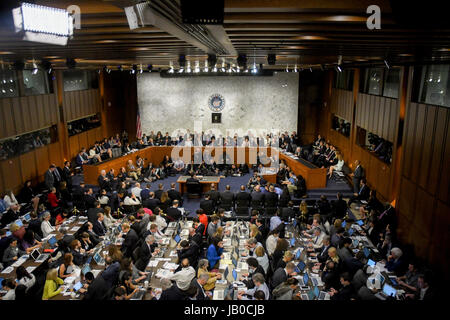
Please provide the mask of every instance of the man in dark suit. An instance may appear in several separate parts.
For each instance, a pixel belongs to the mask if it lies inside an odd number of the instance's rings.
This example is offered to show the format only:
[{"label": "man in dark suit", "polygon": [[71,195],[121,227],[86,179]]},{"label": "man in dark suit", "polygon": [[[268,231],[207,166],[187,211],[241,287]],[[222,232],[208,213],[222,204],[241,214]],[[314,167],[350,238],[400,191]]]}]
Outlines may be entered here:
[{"label": "man in dark suit", "polygon": [[56,166],[52,165],[50,165],[48,170],[44,173],[45,184],[48,190],[51,190],[52,186],[53,188],[55,184],[55,177],[53,173],[56,169]]},{"label": "man in dark suit", "polygon": [[122,252],[125,257],[132,257],[133,250],[134,250],[139,240],[137,233],[132,229],[131,229],[129,224],[128,223],[124,223],[123,225],[122,223],[122,230],[125,236],[124,235],[124,240],[122,244],[121,249]]},{"label": "man in dark suit", "polygon": [[209,300],[209,298],[205,291],[203,287],[205,286],[209,279],[209,275],[205,273],[202,273],[199,278],[194,278],[191,283],[191,285],[195,286],[197,289],[197,293],[196,300]]},{"label": "man in dark suit", "polygon": [[346,215],[348,206],[346,201],[342,199],[342,195],[343,194],[339,193],[337,195],[337,201],[333,202],[332,203],[333,217],[337,219],[341,219],[342,218]]},{"label": "man in dark suit", "polygon": [[266,208],[276,208],[278,203],[278,195],[275,191],[275,189],[273,185],[270,185],[269,188],[269,192],[264,195],[265,205]]},{"label": "man in dark suit", "polygon": [[94,196],[93,197],[93,192],[92,188],[88,188],[86,192],[83,197],[83,201],[84,201],[87,208],[92,208],[96,206],[96,200]]},{"label": "man in dark suit", "polygon": [[111,184],[109,178],[107,177],[106,170],[101,170],[101,173],[98,178],[98,184],[100,188],[100,189],[104,189],[108,191],[111,191]]},{"label": "man in dark suit", "polygon": [[89,222],[87,222],[87,228],[86,232],[88,233],[90,241],[92,242],[93,246],[96,246],[100,241],[101,243],[101,239],[93,230],[93,223]]},{"label": "man in dark suit", "polygon": [[353,197],[352,196],[348,202],[348,207],[350,207],[352,203],[358,200],[363,200],[367,201],[370,195],[370,188],[366,185],[366,181],[364,177],[360,182],[360,189],[358,193],[356,193]]},{"label": "man in dark suit", "polygon": [[158,253],[159,249],[157,248],[157,244],[153,235],[148,235],[145,239],[144,243],[141,246],[139,252],[139,258],[136,262],[136,268],[141,271],[145,271],[146,268],[150,260],[153,255]]},{"label": "man in dark suit", "polygon": [[62,170],[62,180],[65,181],[66,181],[68,189],[71,190],[72,190],[72,180],[73,174],[70,169],[70,161],[65,161],[64,164],[64,166]]},{"label": "man in dark suit", "polygon": [[211,184],[211,188],[207,193],[210,197],[210,198],[213,202],[215,207],[217,206],[220,200],[220,192],[216,190],[216,186],[215,184]]},{"label": "man in dark suit", "polygon": [[292,201],[288,201],[288,206],[284,208],[281,208],[281,219],[284,221],[288,221],[290,217],[291,218],[293,219],[295,217],[294,204]]},{"label": "man in dark suit", "polygon": [[98,218],[98,213],[102,213],[104,212],[103,209],[102,209],[99,201],[95,201],[94,203],[94,207],[89,208],[88,211],[87,215],[88,217],[88,221],[94,224],[94,223]]},{"label": "man in dark suit", "polygon": [[103,212],[102,214],[101,212],[97,214],[97,219],[93,224],[93,230],[96,235],[100,236],[100,237],[105,235],[106,233],[106,228],[103,223],[104,217]]},{"label": "man in dark suit", "polygon": [[207,193],[205,196],[205,199],[200,202],[200,207],[205,213],[205,214],[209,215],[213,214],[214,210],[214,204],[209,195]]},{"label": "man in dark suit", "polygon": [[230,210],[234,205],[234,195],[230,190],[230,185],[226,185],[226,189],[225,191],[220,193],[220,202],[219,207],[224,209],[226,210]]},{"label": "man in dark suit", "polygon": [[176,189],[176,185],[175,183],[171,183],[171,188],[168,192],[168,195],[169,197],[172,201],[177,200],[181,205],[183,201],[182,201],[183,199],[180,192],[177,190]]},{"label": "man in dark suit", "polygon": [[164,193],[164,187],[162,183],[161,182],[158,186],[158,190],[156,191],[155,192],[155,198],[159,199],[160,201],[163,191]]},{"label": "man in dark suit", "polygon": [[109,298],[107,296],[110,288],[104,279],[102,275],[100,275],[95,278],[93,274],[89,271],[85,276],[85,278],[89,286],[83,300],[104,300]]},{"label": "man in dark suit", "polygon": [[[202,242],[203,230],[199,230],[197,233],[197,230],[194,228],[190,228],[189,231],[189,235],[188,239],[191,244],[194,243],[197,245],[197,248],[201,246],[203,241]],[[204,229],[204,225],[202,225],[203,227]]]},{"label": "man in dark suit", "polygon": [[338,292],[336,289],[332,288],[331,287],[330,292],[331,300],[346,301],[348,301],[356,299],[356,293],[355,289],[351,283],[351,278],[349,273],[348,272],[344,272],[340,277],[340,282],[342,286],[342,287]]},{"label": "man in dark suit", "polygon": [[327,261],[329,257],[328,254],[328,250],[331,246],[331,243],[330,236],[326,235],[323,239],[323,245],[321,249],[316,250],[316,254],[315,254],[317,258],[320,263],[323,263]]},{"label": "man in dark suit", "polygon": [[240,190],[237,194],[236,192],[235,198],[236,206],[239,207],[249,207],[251,198],[249,193],[247,191],[246,193],[245,186],[243,185],[240,186]]},{"label": "man in dark suit", "polygon": [[167,215],[171,221],[177,221],[182,217],[182,213],[181,212],[178,208],[179,203],[178,200],[174,200],[171,207],[167,209]]},{"label": "man in dark suit", "polygon": [[177,248],[177,252],[179,260],[177,261],[181,261],[185,258],[189,260],[189,265],[193,267],[195,269],[197,269],[197,265],[198,259],[199,248],[196,242],[190,242],[186,240],[184,240],[179,243],[179,247]]},{"label": "man in dark suit", "polygon": [[143,202],[149,198],[150,196],[150,189],[151,185],[147,183],[145,188],[141,190],[140,197],[142,202]]},{"label": "man in dark suit", "polygon": [[257,184],[254,188],[254,190],[251,194],[251,206],[254,208],[260,208],[263,206],[265,198],[265,194],[261,192],[260,186],[258,185]]},{"label": "man in dark suit", "polygon": [[149,198],[143,201],[143,205],[144,207],[149,209],[153,211],[151,212],[155,211],[155,208],[159,206],[160,202],[161,203],[159,199],[157,198],[156,197],[154,192],[150,192],[149,194]]},{"label": "man in dark suit", "polygon": [[359,160],[355,160],[355,169],[353,173],[349,175],[352,177],[352,181],[354,190],[354,192],[356,195],[359,191],[360,181],[365,177],[365,173],[364,168],[360,165],[360,161]]},{"label": "man in dark suit", "polygon": [[271,286],[272,288],[276,288],[278,285],[286,281],[287,280],[289,276],[297,274],[295,273],[294,272],[295,268],[295,264],[292,262],[288,262],[285,268],[278,268],[274,273],[272,277]]},{"label": "man in dark suit", "polygon": [[162,291],[161,296],[159,300],[172,300],[177,301],[182,300],[186,300],[188,299],[187,294],[186,292],[181,290],[177,285],[176,283],[171,286],[171,287],[167,289]]}]

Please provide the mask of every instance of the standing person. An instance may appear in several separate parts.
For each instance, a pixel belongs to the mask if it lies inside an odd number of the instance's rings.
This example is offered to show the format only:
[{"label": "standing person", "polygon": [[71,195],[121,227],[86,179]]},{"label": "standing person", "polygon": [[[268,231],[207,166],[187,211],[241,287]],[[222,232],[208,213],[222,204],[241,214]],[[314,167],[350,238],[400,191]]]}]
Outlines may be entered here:
[{"label": "standing person", "polygon": [[355,160],[354,165],[355,163],[355,168],[354,172],[349,175],[352,177],[352,181],[354,190],[354,195],[357,196],[359,191],[360,183],[361,179],[365,177],[365,171],[363,167],[361,166],[360,161],[361,160]]}]

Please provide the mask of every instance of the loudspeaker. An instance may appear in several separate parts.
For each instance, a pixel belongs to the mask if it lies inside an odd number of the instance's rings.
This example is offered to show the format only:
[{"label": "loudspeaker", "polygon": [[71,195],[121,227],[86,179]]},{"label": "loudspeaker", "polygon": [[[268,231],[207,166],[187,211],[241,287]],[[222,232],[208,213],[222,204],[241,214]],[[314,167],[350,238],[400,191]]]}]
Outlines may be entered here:
[{"label": "loudspeaker", "polygon": [[219,25],[223,24],[224,16],[224,0],[181,0],[182,22],[186,24],[208,24]]}]

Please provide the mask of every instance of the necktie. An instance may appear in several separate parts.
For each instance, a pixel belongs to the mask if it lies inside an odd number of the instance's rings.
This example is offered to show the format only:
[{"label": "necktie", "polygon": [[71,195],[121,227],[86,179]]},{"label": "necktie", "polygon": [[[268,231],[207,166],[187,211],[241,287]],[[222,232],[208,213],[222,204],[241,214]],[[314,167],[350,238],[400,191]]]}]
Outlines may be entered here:
[{"label": "necktie", "polygon": [[57,169],[53,172],[55,172],[55,175],[57,179],[57,181],[60,181],[61,180],[58,170]]}]

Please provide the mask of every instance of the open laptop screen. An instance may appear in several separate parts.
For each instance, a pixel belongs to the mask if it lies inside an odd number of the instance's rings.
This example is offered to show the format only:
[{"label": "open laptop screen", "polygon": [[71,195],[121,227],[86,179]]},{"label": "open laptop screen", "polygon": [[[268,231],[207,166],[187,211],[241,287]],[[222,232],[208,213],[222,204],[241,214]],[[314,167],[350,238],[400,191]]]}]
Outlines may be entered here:
[{"label": "open laptop screen", "polygon": [[175,243],[179,243],[181,239],[181,237],[177,234],[174,238],[174,240],[177,242]]},{"label": "open laptop screen", "polygon": [[53,237],[49,239],[48,244],[49,242],[49,245],[53,247],[56,243],[57,241],[56,237],[53,236]]},{"label": "open laptop screen", "polygon": [[14,222],[18,227],[22,227],[23,225],[22,220],[21,219],[18,219]]},{"label": "open laptop screen", "polygon": [[38,250],[36,249],[32,251],[31,256],[35,261],[39,256],[40,254]]},{"label": "open laptop screen", "polygon": [[392,297],[396,297],[396,293],[397,293],[395,289],[389,285],[388,284],[384,284],[383,289],[383,293],[388,296]]},{"label": "open laptop screen", "polygon": [[301,271],[299,272],[303,272],[306,266],[304,262],[302,261],[301,261],[297,264],[297,268]]},{"label": "open laptop screen", "polygon": [[83,286],[81,282],[78,282],[74,285],[73,290],[75,291],[79,291],[82,287]]},{"label": "open laptop screen", "polygon": [[232,274],[235,281],[237,280],[237,271],[234,269],[233,268]]},{"label": "open laptop screen", "polygon": [[375,261],[374,261],[370,259],[369,259],[367,263],[367,265],[372,267],[376,265]]},{"label": "open laptop screen", "polygon": [[291,238],[290,243],[291,246],[295,246],[295,238]]},{"label": "open laptop screen", "polygon": [[359,226],[363,226],[364,222],[362,220],[358,220],[356,221]]},{"label": "open laptop screen", "polygon": [[306,272],[303,277],[303,281],[305,286],[308,284],[309,278],[308,274]]},{"label": "open laptop screen", "polygon": [[297,250],[295,257],[295,261],[296,260],[300,259],[301,254],[301,250]]},{"label": "open laptop screen", "polygon": [[366,258],[368,258],[370,254],[370,252],[368,248],[366,247],[364,247],[363,251]]},{"label": "open laptop screen", "polygon": [[314,288],[314,295],[317,297],[319,297],[320,290],[319,289],[316,285]]},{"label": "open laptop screen", "polygon": [[91,272],[91,269],[89,265],[85,265],[82,270],[83,275],[85,275],[89,272]]}]

